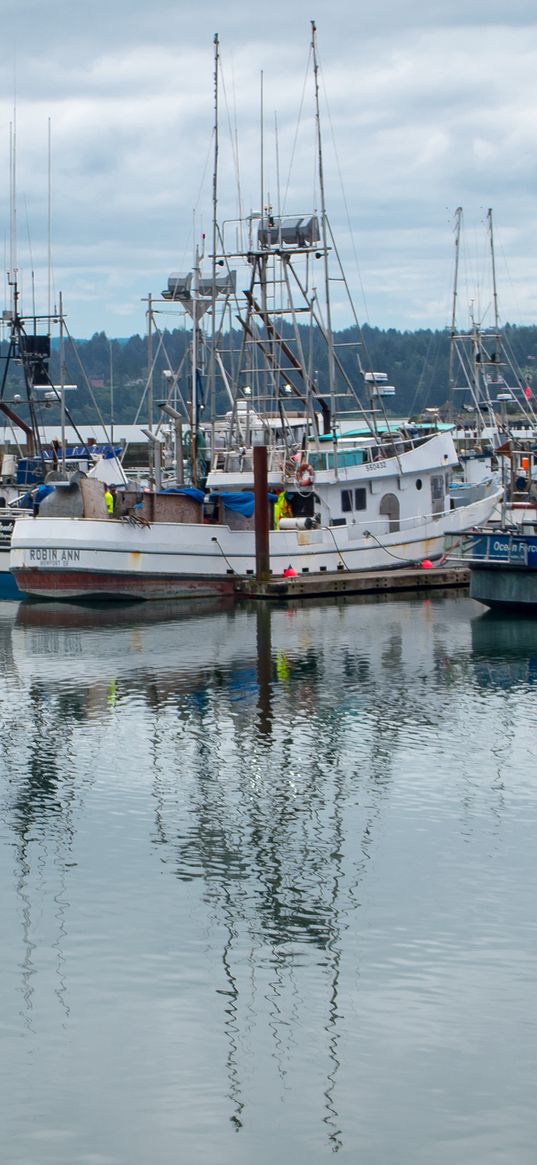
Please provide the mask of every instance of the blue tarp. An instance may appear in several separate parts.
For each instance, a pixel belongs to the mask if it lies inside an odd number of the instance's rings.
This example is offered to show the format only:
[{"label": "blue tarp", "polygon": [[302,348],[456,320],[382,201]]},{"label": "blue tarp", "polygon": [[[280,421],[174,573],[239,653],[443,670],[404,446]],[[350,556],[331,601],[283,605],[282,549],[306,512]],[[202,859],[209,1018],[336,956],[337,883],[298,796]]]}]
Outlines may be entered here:
[{"label": "blue tarp", "polygon": [[193,487],[185,487],[181,488],[173,487],[160,491],[165,494],[179,494],[190,498],[200,503],[203,503],[205,496],[204,491]]},{"label": "blue tarp", "polygon": [[252,516],[254,512],[254,493],[250,491],[232,492],[210,493],[209,497],[209,502],[223,501],[224,506],[232,511],[237,512],[248,518]]},{"label": "blue tarp", "polygon": [[[211,493],[209,496],[209,502],[214,502],[218,500],[222,500],[226,508],[239,513],[248,518],[254,514],[255,504],[255,496],[253,491],[242,491],[240,492],[231,492]],[[269,492],[267,496],[269,501],[275,502],[278,496]]]},{"label": "blue tarp", "polygon": [[32,508],[34,504],[39,505],[48,494],[54,492],[54,487],[50,485],[41,484],[35,492],[28,492],[18,500],[17,504],[18,508],[24,508],[22,509]]},{"label": "blue tarp", "polygon": [[[223,502],[225,508],[239,513],[248,518],[253,516],[255,507],[255,494],[251,491],[223,492],[211,492],[208,496],[209,503]],[[181,494],[201,503],[206,499],[203,491],[192,487],[177,488],[173,487],[160,492],[167,494]],[[270,502],[274,502],[278,499],[276,494],[270,493],[266,496]]]}]

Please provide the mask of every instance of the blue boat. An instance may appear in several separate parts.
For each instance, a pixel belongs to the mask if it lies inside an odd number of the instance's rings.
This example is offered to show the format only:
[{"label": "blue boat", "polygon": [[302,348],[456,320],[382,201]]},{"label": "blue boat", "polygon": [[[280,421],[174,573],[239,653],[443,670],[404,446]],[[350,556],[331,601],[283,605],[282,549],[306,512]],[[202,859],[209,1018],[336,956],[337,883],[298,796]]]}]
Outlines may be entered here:
[{"label": "blue boat", "polygon": [[470,572],[470,596],[490,608],[510,608],[514,610],[537,611],[537,525],[532,523],[516,529],[484,528],[474,531],[465,538],[463,544],[450,554],[451,559],[469,567]]}]

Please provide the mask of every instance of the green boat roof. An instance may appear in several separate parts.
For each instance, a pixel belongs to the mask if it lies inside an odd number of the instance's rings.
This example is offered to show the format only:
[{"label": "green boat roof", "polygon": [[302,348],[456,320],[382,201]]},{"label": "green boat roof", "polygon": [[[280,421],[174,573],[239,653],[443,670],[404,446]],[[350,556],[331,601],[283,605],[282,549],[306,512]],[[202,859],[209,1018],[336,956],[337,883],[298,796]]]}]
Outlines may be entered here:
[{"label": "green boat roof", "polygon": [[[386,434],[395,434],[402,428],[410,428],[414,430],[429,430],[433,427],[435,431],[445,432],[453,429],[453,424],[448,422],[441,422],[435,423],[429,422],[412,422],[408,421],[392,426],[385,424],[377,424],[377,433],[381,435]],[[343,431],[336,432],[336,439],[366,437],[370,437],[374,435],[373,430],[366,426]],[[330,442],[333,438],[332,434],[324,434],[319,437],[320,442]]]}]

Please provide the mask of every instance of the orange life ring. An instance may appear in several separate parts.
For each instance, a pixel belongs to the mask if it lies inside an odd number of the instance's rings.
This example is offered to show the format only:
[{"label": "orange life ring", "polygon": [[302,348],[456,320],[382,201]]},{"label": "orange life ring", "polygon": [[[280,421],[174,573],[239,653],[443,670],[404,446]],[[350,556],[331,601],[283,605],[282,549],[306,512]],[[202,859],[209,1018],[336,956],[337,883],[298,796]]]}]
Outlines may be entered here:
[{"label": "orange life ring", "polygon": [[315,477],[314,471],[311,465],[307,462],[303,462],[298,467],[296,473],[296,479],[299,486],[304,487],[308,487],[313,485]]}]

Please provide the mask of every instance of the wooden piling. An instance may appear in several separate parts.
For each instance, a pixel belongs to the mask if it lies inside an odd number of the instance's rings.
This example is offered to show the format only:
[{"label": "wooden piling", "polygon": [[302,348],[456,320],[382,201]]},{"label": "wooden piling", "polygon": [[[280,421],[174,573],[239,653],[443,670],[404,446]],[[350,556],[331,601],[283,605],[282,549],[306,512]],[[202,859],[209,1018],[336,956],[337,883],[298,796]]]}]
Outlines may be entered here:
[{"label": "wooden piling", "polygon": [[254,486],[255,506],[255,543],[256,565],[256,581],[261,584],[268,582],[270,577],[269,520],[268,484],[268,463],[266,446],[254,446],[253,453]]}]

